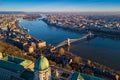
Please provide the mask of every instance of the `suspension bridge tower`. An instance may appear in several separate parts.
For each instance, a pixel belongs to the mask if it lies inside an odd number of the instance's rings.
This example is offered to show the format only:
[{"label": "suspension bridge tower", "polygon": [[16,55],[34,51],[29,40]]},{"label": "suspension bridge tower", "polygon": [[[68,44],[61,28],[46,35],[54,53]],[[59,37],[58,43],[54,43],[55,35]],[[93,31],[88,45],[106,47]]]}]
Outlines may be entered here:
[{"label": "suspension bridge tower", "polygon": [[90,32],[89,31],[89,36],[92,37],[92,33]]},{"label": "suspension bridge tower", "polygon": [[70,46],[70,39],[68,37],[67,42],[67,46]]}]

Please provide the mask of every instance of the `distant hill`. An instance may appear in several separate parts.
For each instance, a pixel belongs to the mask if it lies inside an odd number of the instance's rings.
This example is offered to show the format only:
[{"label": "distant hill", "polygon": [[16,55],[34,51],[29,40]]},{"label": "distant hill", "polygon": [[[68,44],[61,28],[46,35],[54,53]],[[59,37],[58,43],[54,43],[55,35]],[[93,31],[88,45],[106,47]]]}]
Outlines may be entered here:
[{"label": "distant hill", "polygon": [[25,12],[19,11],[0,11],[0,14],[25,14]]},{"label": "distant hill", "polygon": [[36,14],[45,13],[47,12],[29,12],[17,11],[0,11],[0,14]]},{"label": "distant hill", "polygon": [[55,13],[59,14],[57,13],[62,14],[68,14],[81,15],[94,15],[92,16],[97,15],[106,15],[104,16],[109,15],[120,15],[120,12],[31,12],[17,11],[0,11],[0,14],[57,14]]}]

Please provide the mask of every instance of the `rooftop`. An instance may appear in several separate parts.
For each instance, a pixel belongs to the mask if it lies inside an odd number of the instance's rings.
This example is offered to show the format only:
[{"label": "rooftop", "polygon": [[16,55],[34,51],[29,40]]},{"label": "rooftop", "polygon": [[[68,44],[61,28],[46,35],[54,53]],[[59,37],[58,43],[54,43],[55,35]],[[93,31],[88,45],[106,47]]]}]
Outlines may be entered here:
[{"label": "rooftop", "polygon": [[[24,59],[11,56],[8,56],[4,57],[4,58],[0,60],[0,67],[8,70],[16,73],[20,73],[25,70],[24,69],[24,68],[28,68],[26,67],[32,63],[32,61]],[[9,67],[8,68],[8,66],[9,66]]]},{"label": "rooftop", "polygon": [[34,76],[34,72],[33,72],[29,70],[25,70],[21,75],[21,77],[27,80],[33,80]]},{"label": "rooftop", "polygon": [[70,80],[78,80],[76,79],[85,80],[104,80],[106,79],[95,77],[96,76],[92,76],[85,74],[77,72],[75,72],[74,74],[73,72],[72,79]]}]

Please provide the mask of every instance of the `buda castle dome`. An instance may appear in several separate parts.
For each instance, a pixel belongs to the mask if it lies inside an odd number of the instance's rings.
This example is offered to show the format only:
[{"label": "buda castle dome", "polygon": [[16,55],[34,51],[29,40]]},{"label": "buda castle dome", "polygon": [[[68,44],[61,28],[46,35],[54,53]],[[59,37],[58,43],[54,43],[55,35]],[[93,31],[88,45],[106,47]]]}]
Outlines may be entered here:
[{"label": "buda castle dome", "polygon": [[36,70],[40,70],[41,71],[46,69],[49,68],[49,62],[47,58],[43,56],[41,56],[36,60],[34,69]]}]

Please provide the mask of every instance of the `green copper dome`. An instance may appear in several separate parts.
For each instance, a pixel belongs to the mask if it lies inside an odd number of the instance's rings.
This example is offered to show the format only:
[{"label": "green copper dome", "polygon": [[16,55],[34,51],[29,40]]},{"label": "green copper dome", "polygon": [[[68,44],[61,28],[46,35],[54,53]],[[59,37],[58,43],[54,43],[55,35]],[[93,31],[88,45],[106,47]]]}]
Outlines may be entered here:
[{"label": "green copper dome", "polygon": [[40,57],[36,60],[34,69],[36,70],[40,70],[41,71],[46,69],[49,68],[49,63],[47,58],[43,56]]}]

